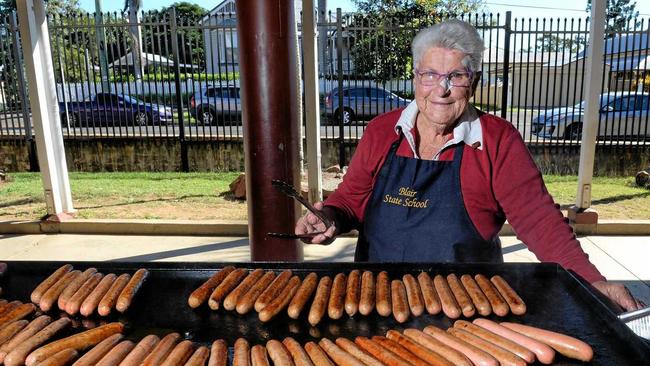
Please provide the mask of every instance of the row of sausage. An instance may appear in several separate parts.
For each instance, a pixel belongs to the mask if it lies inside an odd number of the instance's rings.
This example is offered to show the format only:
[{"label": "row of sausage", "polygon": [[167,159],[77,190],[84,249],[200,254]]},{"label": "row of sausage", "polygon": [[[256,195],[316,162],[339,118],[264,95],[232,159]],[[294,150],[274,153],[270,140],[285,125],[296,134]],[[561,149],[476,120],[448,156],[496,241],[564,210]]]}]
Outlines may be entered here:
[{"label": "row of sausage", "polygon": [[267,322],[286,308],[289,318],[298,319],[310,300],[307,321],[315,327],[326,315],[332,319],[340,319],[345,311],[350,317],[356,314],[369,315],[374,309],[381,316],[392,316],[402,324],[412,315],[419,316],[426,310],[429,314],[443,313],[450,318],[471,317],[477,314],[487,316],[493,313],[498,316],[505,316],[511,312],[516,315],[523,315],[526,311],[525,302],[499,274],[488,278],[480,273],[474,276],[465,273],[459,277],[455,274],[430,276],[427,272],[422,272],[416,277],[407,273],[399,279],[390,279],[387,272],[381,271],[375,276],[373,272],[354,270],[347,274],[339,273],[332,278],[324,275],[319,279],[315,272],[310,273],[303,279],[286,269],[277,275],[272,271],[250,270],[228,266],[217,272],[191,294],[188,300],[190,307],[197,308],[207,301],[209,307],[215,311],[221,307],[244,315],[255,308],[261,321]]},{"label": "row of sausage", "polygon": [[112,273],[106,274],[98,273],[96,268],[89,268],[83,271],[75,270],[71,264],[65,264],[54,272],[34,289],[30,297],[32,302],[38,305],[41,310],[45,312],[50,311],[56,303],[59,309],[71,315],[79,313],[84,316],[90,316],[96,311],[101,316],[108,316],[114,308],[122,313],[129,308],[137,292],[148,275],[148,271],[144,269],[137,270],[132,276],[126,273],[119,276]]}]

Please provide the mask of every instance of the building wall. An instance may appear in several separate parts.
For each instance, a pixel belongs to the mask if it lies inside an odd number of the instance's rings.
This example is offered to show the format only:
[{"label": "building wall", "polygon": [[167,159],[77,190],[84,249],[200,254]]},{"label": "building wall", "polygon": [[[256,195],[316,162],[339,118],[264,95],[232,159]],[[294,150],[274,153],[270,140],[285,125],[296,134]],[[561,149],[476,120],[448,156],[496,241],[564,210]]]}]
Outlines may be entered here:
[{"label": "building wall", "polygon": [[[72,140],[65,141],[67,163],[70,171],[181,171],[181,146],[178,140],[166,139],[133,140],[128,139],[107,139],[96,141]],[[188,142],[189,167],[191,171],[244,171],[243,143],[239,142],[228,143],[205,141]],[[624,149],[608,146],[596,148],[595,174],[599,176],[631,176],[650,165],[650,149]],[[539,145],[529,148],[537,164],[544,174],[577,174],[579,162],[580,148],[576,146],[569,148],[550,148]],[[29,171],[28,144],[24,141],[0,140],[0,167],[9,171]],[[322,141],[322,168],[338,164],[339,150],[338,142],[333,141]]]}]

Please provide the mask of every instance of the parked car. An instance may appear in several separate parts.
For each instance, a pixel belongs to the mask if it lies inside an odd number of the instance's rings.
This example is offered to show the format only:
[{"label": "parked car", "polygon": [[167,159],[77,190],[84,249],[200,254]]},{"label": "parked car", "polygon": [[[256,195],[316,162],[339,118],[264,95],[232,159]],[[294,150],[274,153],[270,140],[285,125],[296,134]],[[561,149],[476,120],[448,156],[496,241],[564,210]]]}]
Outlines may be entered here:
[{"label": "parked car", "polygon": [[403,98],[391,92],[379,87],[361,86],[349,86],[342,89],[343,100],[342,105],[339,100],[339,88],[332,89],[326,96],[324,105],[326,116],[334,123],[338,123],[342,115],[344,124],[348,124],[359,119],[370,119],[378,115],[400,107],[404,107],[412,101],[404,98]]},{"label": "parked car", "polygon": [[154,125],[163,125],[169,123],[172,119],[172,109],[166,106],[152,103],[147,103],[125,94],[111,93],[98,93],[90,98],[90,100],[59,103],[59,108],[62,124],[74,127],[109,125],[130,125],[135,126]]},{"label": "parked car", "polygon": [[[650,136],[649,113],[649,94],[640,92],[613,92],[601,94],[599,106],[599,127],[597,133],[599,137],[635,136]],[[543,111],[532,122],[532,133],[540,137],[551,139],[581,139],[582,125],[584,114],[585,103],[584,101],[573,106],[551,109]]]},{"label": "parked car", "polygon": [[241,108],[240,89],[238,85],[225,85],[221,86],[207,86],[192,95],[190,99],[190,112],[191,116],[201,123],[207,125],[222,123],[226,121],[241,121]]}]

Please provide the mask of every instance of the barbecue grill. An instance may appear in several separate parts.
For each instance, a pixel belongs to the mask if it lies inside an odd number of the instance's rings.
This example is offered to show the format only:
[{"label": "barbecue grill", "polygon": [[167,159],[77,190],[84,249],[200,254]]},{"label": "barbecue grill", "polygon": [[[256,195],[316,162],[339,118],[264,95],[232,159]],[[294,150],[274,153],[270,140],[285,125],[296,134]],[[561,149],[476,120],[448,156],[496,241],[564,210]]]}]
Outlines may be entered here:
[{"label": "barbecue grill", "polygon": [[[164,335],[173,331],[180,332],[185,338],[207,345],[217,338],[225,339],[231,346],[238,337],[245,337],[252,345],[291,336],[303,344],[308,341],[316,341],[322,337],[331,338],[383,335],[390,329],[423,328],[428,325],[435,325],[444,329],[450,327],[454,321],[441,314],[412,317],[405,323],[400,324],[392,317],[381,317],[375,313],[365,316],[358,314],[351,318],[346,315],[340,320],[324,319],[317,327],[311,327],[306,320],[308,310],[296,321],[286,316],[286,310],[267,323],[260,322],[255,312],[242,315],[226,310],[211,311],[206,304],[197,309],[191,309],[187,303],[188,295],[219,269],[227,265],[250,269],[261,268],[278,272],[288,268],[303,279],[309,272],[332,276],[340,272],[347,273],[354,269],[371,270],[376,274],[382,270],[386,270],[391,278],[401,278],[406,272],[416,276],[422,270],[432,274],[481,274],[503,276],[525,301],[528,309],[526,315],[488,316],[492,320],[519,322],[563,333],[582,339],[593,347],[595,355],[593,365],[634,365],[647,364],[650,353],[650,345],[631,331],[602,300],[574,275],[555,264],[545,263],[467,264],[399,263],[330,263],[306,262],[204,263],[156,262],[70,262],[77,270],[95,266],[102,273],[132,273],[139,268],[146,268],[151,272],[126,314],[114,313],[107,317],[94,316],[78,324],[120,321],[126,324],[126,337],[136,341],[148,334]],[[7,262],[8,268],[1,281],[4,299],[27,301],[31,292],[39,283],[60,266],[62,262]],[[558,357],[556,365],[579,365],[579,361]]]}]

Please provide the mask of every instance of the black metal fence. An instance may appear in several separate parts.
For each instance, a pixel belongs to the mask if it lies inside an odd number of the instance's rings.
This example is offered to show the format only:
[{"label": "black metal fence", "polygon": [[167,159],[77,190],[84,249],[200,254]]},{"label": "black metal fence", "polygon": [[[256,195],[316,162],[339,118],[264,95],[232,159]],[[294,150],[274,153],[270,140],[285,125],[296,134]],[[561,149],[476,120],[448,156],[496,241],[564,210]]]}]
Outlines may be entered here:
[{"label": "black metal fence", "polygon": [[[190,141],[205,140],[221,144],[241,141],[242,132],[236,18],[233,12],[211,14],[198,19],[172,12],[167,13],[153,12],[141,13],[138,22],[129,22],[127,15],[115,13],[56,16],[49,19],[50,39],[64,139],[121,138],[177,138],[183,147]],[[466,14],[458,17],[475,25],[486,44],[481,80],[473,101],[479,108],[510,120],[529,144],[542,144],[557,148],[579,145],[582,125],[586,46],[588,34],[588,19],[514,19],[508,14]],[[413,98],[410,43],[417,31],[448,16],[436,16],[414,19],[375,17],[362,14],[343,14],[339,12],[318,15],[319,84],[321,96],[321,137],[340,142],[340,164],[346,164],[369,120],[378,114],[406,105]],[[629,149],[650,145],[648,90],[650,86],[648,55],[650,48],[646,19],[629,20],[626,30],[607,35],[598,142]],[[0,138],[33,140],[18,33],[14,14],[0,23]],[[188,168],[185,152],[182,157],[184,170]]]}]

